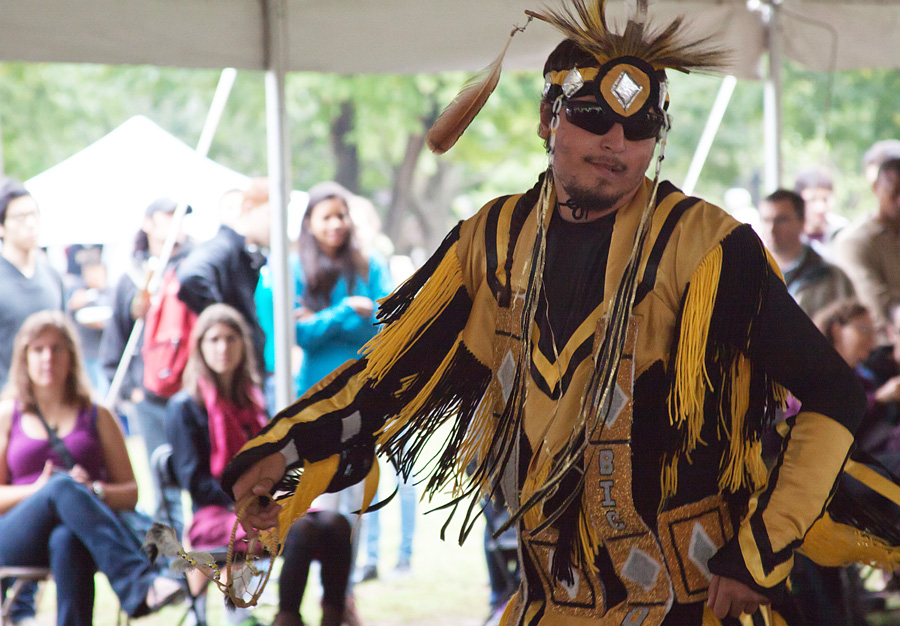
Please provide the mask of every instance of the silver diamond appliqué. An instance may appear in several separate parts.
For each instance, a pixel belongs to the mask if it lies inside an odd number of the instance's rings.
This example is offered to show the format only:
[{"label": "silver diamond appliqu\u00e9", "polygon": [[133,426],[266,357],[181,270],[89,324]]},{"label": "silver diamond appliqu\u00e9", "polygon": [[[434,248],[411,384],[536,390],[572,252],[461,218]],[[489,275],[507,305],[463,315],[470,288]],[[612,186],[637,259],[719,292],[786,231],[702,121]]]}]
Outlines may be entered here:
[{"label": "silver diamond appliqu\u00e9", "polygon": [[639,585],[649,592],[654,587],[662,565],[641,549],[632,547],[621,572],[623,577]]},{"label": "silver diamond appliqu\u00e9", "polygon": [[567,98],[571,98],[584,86],[584,80],[582,74],[578,69],[573,69],[568,72],[562,86],[563,95]]},{"label": "silver diamond appliqu\u00e9", "polygon": [[608,407],[605,420],[606,427],[612,427],[627,404],[628,400],[627,394],[616,384],[613,394],[608,399],[606,405]]},{"label": "silver diamond appliqu\u00e9", "polygon": [[614,83],[611,90],[613,94],[626,111],[627,111],[638,95],[644,89],[626,71],[622,71]]},{"label": "silver diamond appliqu\u00e9", "polygon": [[497,379],[501,386],[504,402],[507,402],[511,393],[516,369],[515,360],[510,349],[505,356],[497,373]]},{"label": "silver diamond appliqu\u00e9", "polygon": [[718,549],[713,541],[699,523],[695,523],[692,531],[692,535],[689,547],[689,559],[696,565],[707,580],[710,580],[712,575],[708,567],[708,561],[716,553]]}]

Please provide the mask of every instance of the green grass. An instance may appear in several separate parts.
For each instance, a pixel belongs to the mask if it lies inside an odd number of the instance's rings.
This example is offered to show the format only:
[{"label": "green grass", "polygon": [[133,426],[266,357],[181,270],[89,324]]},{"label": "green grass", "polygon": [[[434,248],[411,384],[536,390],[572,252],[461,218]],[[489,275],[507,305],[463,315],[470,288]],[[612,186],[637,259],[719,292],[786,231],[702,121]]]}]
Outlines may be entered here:
[{"label": "green grass", "polygon": [[[412,561],[412,574],[407,578],[393,579],[389,576],[395,564],[399,537],[399,501],[389,504],[381,513],[382,531],[379,570],[381,578],[355,586],[356,605],[364,626],[480,626],[488,614],[488,587],[483,548],[483,525],[479,520],[463,548],[456,541],[460,520],[455,519],[447,531],[447,541],[441,541],[439,534],[447,515],[443,511],[424,515],[428,505],[420,504]],[[103,574],[95,576],[96,590],[94,620],[95,626],[111,626],[117,623],[118,603]],[[263,624],[270,624],[277,609],[277,580],[274,574],[259,606],[253,610],[253,616]],[[186,611],[186,604],[163,609],[157,614],[134,621],[142,626],[176,626]],[[151,490],[142,443],[130,438],[129,447],[142,495]],[[312,581],[305,595],[302,611],[306,626],[318,625],[320,616],[317,581]],[[55,590],[51,581],[45,587],[37,616],[40,626],[55,626]],[[210,586],[208,608],[210,626],[227,625],[221,593]],[[391,477],[385,477],[381,493],[390,493],[393,489]]]}]

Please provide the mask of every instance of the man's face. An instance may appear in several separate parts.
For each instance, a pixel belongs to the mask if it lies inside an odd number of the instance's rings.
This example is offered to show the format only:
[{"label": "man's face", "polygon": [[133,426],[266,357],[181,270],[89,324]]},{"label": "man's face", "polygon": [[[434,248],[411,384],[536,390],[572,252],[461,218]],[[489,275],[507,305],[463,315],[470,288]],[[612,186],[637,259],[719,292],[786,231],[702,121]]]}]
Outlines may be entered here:
[{"label": "man's face", "polygon": [[890,170],[884,170],[877,178],[873,188],[879,205],[878,215],[883,219],[891,222],[900,223],[900,173]]},{"label": "man's face", "polygon": [[0,235],[3,239],[4,246],[10,246],[25,251],[29,251],[37,247],[40,230],[40,215],[37,204],[33,197],[28,194],[14,199],[8,205],[4,222],[0,229]]},{"label": "man's face", "polygon": [[807,187],[800,193],[805,203],[805,212],[806,218],[805,231],[811,235],[817,235],[825,233],[827,228],[827,217],[832,211],[834,200],[833,190],[826,187]]},{"label": "man's face", "polygon": [[[553,162],[553,173],[561,200],[574,200],[581,206],[590,210],[608,210],[620,208],[629,202],[640,186],[653,155],[656,142],[655,138],[633,141],[626,140],[621,124],[616,123],[605,135],[597,135],[571,124],[561,111],[556,135]],[[551,114],[550,105],[542,105],[540,136],[549,138]]]},{"label": "man's face", "polygon": [[800,240],[804,227],[804,223],[797,215],[790,201],[786,200],[774,201],[762,201],[759,208],[760,220],[760,235],[767,248],[776,254],[793,253],[801,246]]}]

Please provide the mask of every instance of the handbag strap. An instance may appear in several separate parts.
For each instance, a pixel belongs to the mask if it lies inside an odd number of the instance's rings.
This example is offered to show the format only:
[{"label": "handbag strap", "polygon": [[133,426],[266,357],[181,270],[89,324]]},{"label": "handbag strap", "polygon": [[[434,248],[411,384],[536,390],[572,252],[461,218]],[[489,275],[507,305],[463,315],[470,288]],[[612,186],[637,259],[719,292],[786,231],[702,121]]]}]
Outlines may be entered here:
[{"label": "handbag strap", "polygon": [[58,434],[55,427],[50,426],[35,403],[33,410],[47,431],[48,435],[48,440],[52,449],[60,459],[64,466],[71,471],[75,466],[75,461],[67,447]]}]

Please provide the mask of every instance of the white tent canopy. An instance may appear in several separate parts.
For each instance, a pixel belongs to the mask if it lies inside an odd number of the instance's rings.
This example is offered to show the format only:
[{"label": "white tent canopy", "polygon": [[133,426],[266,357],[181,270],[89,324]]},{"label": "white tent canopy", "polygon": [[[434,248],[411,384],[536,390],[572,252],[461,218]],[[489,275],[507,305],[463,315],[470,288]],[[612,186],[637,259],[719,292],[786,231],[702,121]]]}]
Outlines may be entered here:
[{"label": "white tent canopy", "polygon": [[[256,0],[6,0],[0,4],[0,59],[36,62],[83,62],[266,70],[267,66],[266,25],[268,3]],[[512,26],[525,23],[524,8],[541,9],[543,0],[286,0],[284,18],[289,36],[285,57],[285,70],[351,73],[427,72],[454,69],[479,69],[495,58]],[[699,32],[715,32],[738,51],[734,73],[743,78],[758,76],[758,57],[768,46],[768,37],[759,6],[774,2],[780,14],[779,28],[784,56],[821,71],[862,67],[896,67],[900,60],[889,44],[900,30],[900,6],[893,0],[651,0],[651,11],[661,22],[681,14],[690,17]],[[510,48],[507,67],[537,69],[560,36],[551,26],[534,24]],[[628,2],[610,2],[612,14],[624,16]]]},{"label": "white tent canopy", "polygon": [[218,224],[217,208],[222,194],[231,189],[246,187],[249,179],[243,175],[204,157],[145,117],[135,116],[83,150],[27,181],[25,185],[37,200],[42,212],[41,245],[57,246],[79,243],[87,244],[131,242],[142,223],[145,209],[153,200],[163,197],[190,204],[194,211],[185,223],[188,232],[201,240],[212,236]]}]

